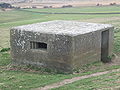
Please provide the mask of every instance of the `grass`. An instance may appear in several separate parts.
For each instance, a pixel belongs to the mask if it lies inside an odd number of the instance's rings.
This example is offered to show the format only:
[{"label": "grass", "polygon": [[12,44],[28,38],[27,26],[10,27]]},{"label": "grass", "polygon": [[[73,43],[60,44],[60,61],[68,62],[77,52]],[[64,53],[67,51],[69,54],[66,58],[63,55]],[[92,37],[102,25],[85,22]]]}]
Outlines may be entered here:
[{"label": "grass", "polygon": [[116,28],[116,30],[114,32],[114,52],[119,53],[120,51],[120,28]]},{"label": "grass", "polygon": [[118,72],[114,72],[99,76],[95,77],[88,78],[86,79],[80,80],[71,84],[65,85],[59,88],[51,89],[54,90],[118,90],[120,87],[120,71]]},{"label": "grass", "polygon": [[34,88],[43,86],[47,85],[51,83],[57,82],[64,79],[69,78],[70,78],[70,74],[69,76],[65,75],[61,75],[59,74],[55,75],[49,74],[42,74],[32,73],[21,71],[1,71],[0,76],[1,77],[0,82],[0,89],[5,90],[29,90],[30,88]]},{"label": "grass", "polygon": [[83,13],[87,13],[85,12],[94,13],[98,13],[96,12],[101,13],[107,12],[105,13],[110,12],[120,12],[120,7],[119,9],[120,6],[105,6],[99,7],[93,6],[91,7],[81,7],[67,8],[56,8],[50,9],[52,8],[42,9],[25,9],[25,10],[39,12],[51,12],[60,13],[58,12],[65,13],[80,13],[78,12]]},{"label": "grass", "polygon": [[[32,69],[28,70],[30,68],[24,68],[27,70],[17,70],[19,69],[14,70],[10,70],[9,67],[11,63],[10,53],[9,51],[7,52],[0,52],[0,89],[5,90],[29,90],[29,89],[43,86],[66,79],[78,76],[87,75],[92,73],[115,69],[120,68],[120,65],[107,66],[100,62],[98,62],[88,65],[83,66],[79,72],[81,72],[82,73],[65,75],[63,74],[53,74],[55,73],[50,74],[46,72],[41,71],[37,72],[36,71]],[[115,43],[114,44],[114,53],[120,54],[120,15],[71,15],[61,14],[63,15],[55,14],[56,15],[48,14],[43,14],[32,12],[28,12],[16,10],[12,10],[14,11],[8,11],[0,13],[0,51],[4,49],[2,48],[8,48],[10,47],[9,38],[9,29],[14,26],[16,26],[41,22],[53,20],[72,20],[94,22],[107,23],[111,24],[115,26],[114,39]],[[119,6],[107,6],[105,7],[85,7],[77,8],[51,9],[28,9],[31,11],[37,11],[42,12],[40,11],[49,12],[47,11],[52,12],[118,12],[120,11]],[[64,89],[67,90],[68,89],[73,90],[71,89],[76,90],[82,88],[81,90],[96,88],[102,87],[102,85],[100,82],[97,82],[97,87],[93,81],[96,80],[101,80],[101,82],[105,82],[104,80],[108,81],[112,79],[107,79],[108,76],[114,74],[112,73],[110,74],[108,74],[105,76],[95,77],[95,79],[93,78],[87,79],[71,84],[67,86],[61,87],[60,90]],[[114,75],[112,76],[116,78],[113,78],[116,83],[115,79],[120,77]],[[107,17],[110,20],[106,20]],[[108,84],[104,84],[103,87],[106,85]],[[118,73],[116,72],[115,72],[116,74]],[[114,87],[114,85],[111,86]],[[118,19],[113,19],[116,18]]]},{"label": "grass", "polygon": [[[10,28],[15,27],[13,26],[17,26],[29,24],[40,22],[55,20],[75,20],[80,21],[99,18],[105,18],[120,17],[120,15],[119,14],[113,15],[115,14],[108,15],[110,14],[104,15],[86,15],[68,14],[70,15],[62,14],[63,15],[59,14],[42,14],[33,12],[29,12],[16,10],[11,10],[13,11],[7,11],[0,13],[0,38],[1,36],[0,41],[1,42],[3,43],[0,43],[0,51],[3,48],[8,48],[10,47],[9,38],[10,38],[9,33]],[[91,12],[89,11],[94,12],[107,12],[105,11],[114,12],[118,12],[120,11],[119,6],[105,6],[103,7],[86,7],[70,8],[66,8],[50,9],[28,9],[26,10],[33,11],[38,11],[42,12],[40,11],[49,12]],[[91,22],[95,22],[93,21],[95,20],[91,21]]]},{"label": "grass", "polygon": [[[0,24],[10,22],[20,21],[23,20],[27,20],[37,18],[41,18],[39,17],[44,15],[37,15],[33,13],[27,12],[21,12],[17,10],[11,10],[13,11],[8,11],[0,13],[0,18],[1,16],[0,20]],[[34,17],[33,18],[33,16],[34,16]]]},{"label": "grass", "polygon": [[[97,18],[105,18],[120,17],[120,15],[119,14],[113,15],[115,14],[107,15],[80,15],[74,14],[76,15],[68,14],[70,15],[62,14],[63,15],[59,14],[42,14],[33,12],[29,12],[16,10],[11,10],[13,11],[7,11],[0,13],[0,38],[1,36],[0,41],[1,42],[3,43],[0,43],[0,51],[3,48],[9,48],[10,46],[9,39],[10,35],[9,37],[9,32],[10,28],[14,27],[15,26],[30,24],[40,22],[55,20],[77,20],[79,21],[92,19]],[[107,12],[105,11],[114,12],[118,12],[120,11],[119,6],[105,6],[103,7],[86,7],[70,8],[66,8],[50,9],[28,9],[26,10],[33,11],[38,11],[42,12],[40,11],[49,12],[91,12],[89,11],[94,12]],[[94,23],[94,20],[93,21]]]},{"label": "grass", "polygon": [[9,64],[10,64],[11,60],[10,61],[11,57],[10,59],[10,54],[6,52],[5,53],[1,53],[0,51],[0,66],[5,66]]},{"label": "grass", "polygon": [[0,52],[5,52],[10,50],[10,48],[3,48]]},{"label": "grass", "polygon": [[[44,73],[42,70],[36,71],[33,69],[25,68],[24,70],[23,67],[20,69],[10,69],[10,66],[11,60],[9,52],[0,52],[0,78],[1,76],[0,81],[0,89],[3,90],[28,90],[32,88],[42,87],[43,86],[53,83],[58,82],[62,80],[67,79],[74,77],[86,75],[91,74],[96,72],[100,72],[102,71],[116,69],[120,68],[120,66],[118,65],[114,65],[106,68],[106,66],[104,69],[99,67],[103,67],[103,63],[99,62],[98,62],[91,64],[83,66],[83,67],[81,71],[81,73],[75,74],[66,74],[68,75],[62,74],[48,73],[44,71]],[[89,68],[91,68],[94,67],[94,70]],[[83,70],[85,71],[83,72],[82,70]]]}]

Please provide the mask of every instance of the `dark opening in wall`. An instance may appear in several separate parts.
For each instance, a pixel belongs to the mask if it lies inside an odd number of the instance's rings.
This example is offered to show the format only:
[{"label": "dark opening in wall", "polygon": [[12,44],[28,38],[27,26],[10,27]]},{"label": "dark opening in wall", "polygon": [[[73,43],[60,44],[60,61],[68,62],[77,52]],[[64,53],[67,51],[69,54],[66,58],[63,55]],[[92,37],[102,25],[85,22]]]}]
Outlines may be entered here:
[{"label": "dark opening in wall", "polygon": [[104,62],[109,62],[108,56],[109,50],[109,30],[105,30],[107,31],[103,31],[101,34],[101,61]]},{"label": "dark opening in wall", "polygon": [[30,49],[38,49],[47,50],[47,44],[42,42],[30,42]]}]

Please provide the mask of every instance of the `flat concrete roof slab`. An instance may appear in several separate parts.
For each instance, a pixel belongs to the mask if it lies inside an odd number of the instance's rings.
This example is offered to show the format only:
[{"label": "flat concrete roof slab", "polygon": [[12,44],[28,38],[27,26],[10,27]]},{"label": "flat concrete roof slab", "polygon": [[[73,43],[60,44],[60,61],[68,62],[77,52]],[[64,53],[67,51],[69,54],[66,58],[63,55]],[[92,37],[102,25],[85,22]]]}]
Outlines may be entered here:
[{"label": "flat concrete roof slab", "polygon": [[62,34],[71,36],[75,36],[78,35],[92,32],[97,31],[102,29],[106,29],[114,26],[107,24],[102,24],[90,23],[84,22],[72,21],[58,20],[54,20],[56,21],[51,21],[39,23],[26,25],[15,27],[11,29],[15,29],[23,31],[26,31],[37,32],[51,34]]}]

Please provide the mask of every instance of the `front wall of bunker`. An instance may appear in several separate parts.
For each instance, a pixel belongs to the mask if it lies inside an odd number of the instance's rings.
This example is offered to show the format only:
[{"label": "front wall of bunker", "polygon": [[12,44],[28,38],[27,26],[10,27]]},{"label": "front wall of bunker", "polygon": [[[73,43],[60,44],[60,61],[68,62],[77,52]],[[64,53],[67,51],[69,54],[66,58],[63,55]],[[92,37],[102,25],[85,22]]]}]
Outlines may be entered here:
[{"label": "front wall of bunker", "polygon": [[[15,29],[11,30],[11,52],[13,60],[13,63],[18,64],[27,64],[41,66],[50,68],[55,69],[55,68],[59,70],[66,71],[70,71],[71,69],[71,65],[70,67],[72,56],[71,58],[72,50],[72,41],[70,36],[60,35],[54,34],[56,35],[49,34],[45,34],[37,32],[30,32],[28,31],[14,30]],[[47,50],[43,51],[45,50],[34,49],[30,49],[30,41],[37,42],[42,42],[47,44]]]},{"label": "front wall of bunker", "polygon": [[72,69],[71,65],[72,55],[73,54],[72,51],[73,47],[72,46],[72,37],[68,36],[63,34],[64,35],[59,35],[55,34],[55,39],[54,40],[50,42],[50,50],[48,56],[49,54],[49,61],[47,61],[49,67],[56,68],[59,70],[67,71],[71,71]]}]

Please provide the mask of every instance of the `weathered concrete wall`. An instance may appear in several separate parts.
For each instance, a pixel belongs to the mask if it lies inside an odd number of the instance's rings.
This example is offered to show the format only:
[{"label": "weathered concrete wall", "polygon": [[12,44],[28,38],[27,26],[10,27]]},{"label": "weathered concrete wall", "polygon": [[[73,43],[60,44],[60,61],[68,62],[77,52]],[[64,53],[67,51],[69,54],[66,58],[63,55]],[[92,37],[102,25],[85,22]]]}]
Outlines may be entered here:
[{"label": "weathered concrete wall", "polygon": [[72,62],[75,69],[76,67],[78,68],[83,65],[91,63],[97,61],[99,61],[101,56],[100,57],[101,51],[101,46],[100,48],[101,43],[100,38],[100,31],[95,31],[97,32],[86,33],[88,34],[79,35],[75,37],[74,36],[73,46],[74,44],[73,48],[74,46],[73,58]]},{"label": "weathered concrete wall", "polygon": [[[101,35],[102,31],[109,30],[109,39],[108,54],[110,55],[112,54],[113,40],[113,27],[108,25],[100,24],[93,24],[93,27],[91,23],[83,23],[67,21],[54,21],[52,22],[45,23],[39,24],[35,24],[18,27],[11,29],[10,35],[11,49],[11,53],[13,61],[14,64],[18,64],[23,65],[21,64],[30,65],[28,64],[33,65],[40,67],[45,67],[64,72],[72,72],[73,69],[78,68],[83,65],[86,64],[88,64],[95,61],[100,61],[101,59]],[[31,49],[30,46],[30,42],[42,42],[47,44],[47,49],[44,50],[40,49]],[[88,31],[86,31],[87,29],[87,27],[89,27]],[[44,27],[46,31],[42,31],[44,30]],[[69,24],[71,25],[67,25],[67,23]],[[52,30],[47,30],[50,29]],[[57,26],[58,24],[58,28]],[[75,25],[75,29],[74,27]]]},{"label": "weathered concrete wall", "polygon": [[109,29],[109,49],[108,53],[109,51],[108,55],[110,56],[114,53],[112,52],[113,50],[114,38],[114,27],[110,28]]},{"label": "weathered concrete wall", "polygon": [[[62,71],[71,71],[72,69],[70,65],[71,65],[72,53],[72,37],[63,35],[59,35],[47,34],[35,32],[24,31],[13,29],[11,29],[11,51],[14,65],[15,64],[29,64],[34,65],[41,66],[49,68],[56,69]],[[47,44],[47,50],[34,49],[30,49],[30,41],[39,42],[43,42]]]},{"label": "weathered concrete wall", "polygon": [[101,40],[102,42],[101,38],[102,32],[108,30],[109,32],[109,38],[108,36],[109,40],[108,51],[108,56],[110,56],[114,53],[112,53],[113,49],[113,35],[114,37],[113,33],[114,34],[113,32],[114,28],[112,27],[113,28],[104,29],[94,32],[88,33],[81,35],[79,35],[73,38],[73,48],[74,46],[73,51],[73,58],[72,60],[73,68],[78,68],[83,65],[91,63],[97,61],[101,61]]}]

